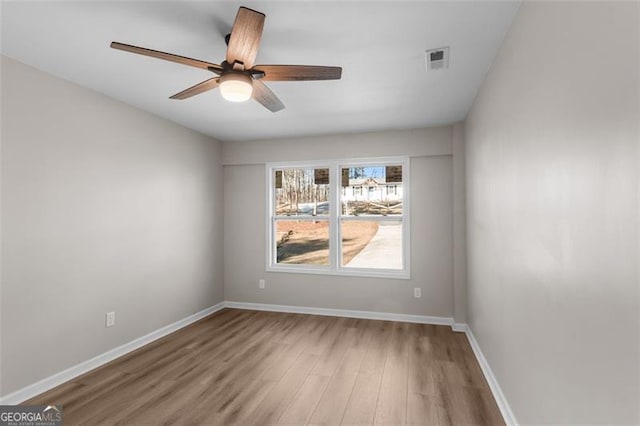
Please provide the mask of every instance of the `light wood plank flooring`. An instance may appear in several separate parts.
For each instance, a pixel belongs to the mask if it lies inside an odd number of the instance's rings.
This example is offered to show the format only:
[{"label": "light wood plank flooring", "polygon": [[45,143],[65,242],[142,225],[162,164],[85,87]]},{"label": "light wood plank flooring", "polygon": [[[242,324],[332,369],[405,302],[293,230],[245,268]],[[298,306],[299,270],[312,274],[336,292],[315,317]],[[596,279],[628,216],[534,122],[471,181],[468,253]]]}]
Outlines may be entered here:
[{"label": "light wood plank flooring", "polygon": [[379,424],[449,425],[456,424],[498,425],[504,422],[464,334],[452,332],[449,327],[395,322],[225,309],[26,402],[30,404],[63,404],[65,425],[86,424],[182,424],[251,425],[273,424],[292,425],[356,425]]}]

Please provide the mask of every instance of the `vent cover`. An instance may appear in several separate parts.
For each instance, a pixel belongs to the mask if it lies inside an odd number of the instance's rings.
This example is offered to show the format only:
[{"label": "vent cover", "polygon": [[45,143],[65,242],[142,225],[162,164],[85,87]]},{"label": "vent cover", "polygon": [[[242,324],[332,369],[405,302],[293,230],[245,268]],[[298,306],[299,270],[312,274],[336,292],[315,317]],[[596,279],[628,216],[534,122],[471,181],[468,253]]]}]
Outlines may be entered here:
[{"label": "vent cover", "polygon": [[441,47],[443,48],[431,49],[426,51],[426,67],[427,71],[431,71],[448,68],[449,60],[449,47]]}]

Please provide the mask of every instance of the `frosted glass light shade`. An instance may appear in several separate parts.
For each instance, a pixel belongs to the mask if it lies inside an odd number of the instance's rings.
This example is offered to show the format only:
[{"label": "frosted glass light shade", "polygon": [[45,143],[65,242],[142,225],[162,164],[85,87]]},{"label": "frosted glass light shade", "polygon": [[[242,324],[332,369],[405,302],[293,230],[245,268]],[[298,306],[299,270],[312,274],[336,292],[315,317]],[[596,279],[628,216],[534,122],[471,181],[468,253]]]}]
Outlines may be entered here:
[{"label": "frosted glass light shade", "polygon": [[230,72],[223,75],[220,79],[220,91],[223,98],[232,102],[243,102],[248,100],[251,98],[253,89],[251,77],[245,74],[236,72]]}]

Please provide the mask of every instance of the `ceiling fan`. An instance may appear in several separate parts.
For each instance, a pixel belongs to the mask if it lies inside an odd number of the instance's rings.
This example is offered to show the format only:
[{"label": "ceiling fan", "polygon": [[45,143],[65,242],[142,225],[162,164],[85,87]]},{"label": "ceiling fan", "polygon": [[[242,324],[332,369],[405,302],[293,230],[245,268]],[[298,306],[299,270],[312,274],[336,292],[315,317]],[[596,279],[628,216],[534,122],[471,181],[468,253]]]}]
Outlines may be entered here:
[{"label": "ceiling fan", "polygon": [[265,85],[264,81],[332,80],[341,78],[342,68],[329,66],[285,65],[254,65],[264,26],[265,14],[240,6],[231,31],[225,38],[227,45],[226,58],[220,65],[200,60],[116,42],[110,43],[112,48],[174,62],[207,70],[217,75],[171,96],[170,99],[186,99],[193,96],[219,87],[223,98],[235,102],[243,102],[252,98],[274,113],[285,108],[284,105],[272,91]]}]

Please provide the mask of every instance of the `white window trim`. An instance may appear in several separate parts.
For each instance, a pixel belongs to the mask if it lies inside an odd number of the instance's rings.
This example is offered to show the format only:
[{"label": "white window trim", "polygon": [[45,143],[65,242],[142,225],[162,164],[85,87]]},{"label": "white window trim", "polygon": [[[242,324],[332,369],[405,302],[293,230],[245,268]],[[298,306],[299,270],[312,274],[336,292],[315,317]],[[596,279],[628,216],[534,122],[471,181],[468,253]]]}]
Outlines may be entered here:
[{"label": "white window trim", "polygon": [[[379,158],[364,158],[312,161],[299,161],[267,163],[265,168],[266,174],[266,239],[267,243],[266,258],[266,272],[314,274],[359,277],[407,279],[411,278],[410,253],[410,157],[381,157]],[[330,262],[329,266],[317,265],[302,265],[280,264],[275,263],[276,248],[275,234],[273,224],[276,219],[292,219],[291,216],[275,216],[275,212],[273,188],[274,182],[274,170],[283,168],[330,168],[330,193],[329,202],[331,207],[328,216],[310,216],[308,220],[329,220],[329,243]],[[346,167],[377,166],[391,163],[402,164],[403,200],[403,214],[401,219],[388,216],[361,216],[353,217],[340,215],[340,194],[341,168]],[[360,220],[369,219],[380,221],[401,221],[403,225],[403,270],[385,270],[370,268],[346,268],[340,266],[341,250],[338,243],[342,240],[340,225],[340,220]],[[294,220],[306,220],[306,217],[298,217]]]}]

